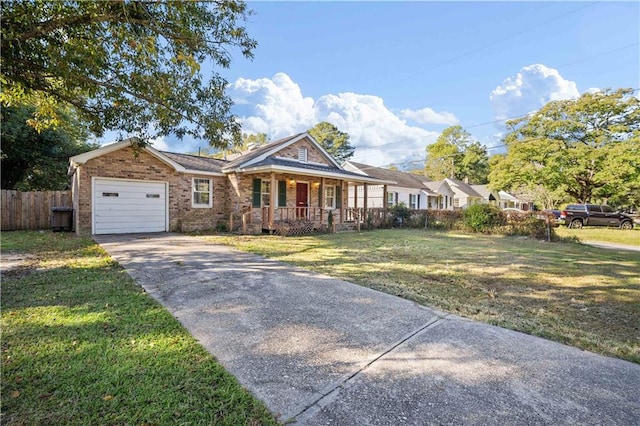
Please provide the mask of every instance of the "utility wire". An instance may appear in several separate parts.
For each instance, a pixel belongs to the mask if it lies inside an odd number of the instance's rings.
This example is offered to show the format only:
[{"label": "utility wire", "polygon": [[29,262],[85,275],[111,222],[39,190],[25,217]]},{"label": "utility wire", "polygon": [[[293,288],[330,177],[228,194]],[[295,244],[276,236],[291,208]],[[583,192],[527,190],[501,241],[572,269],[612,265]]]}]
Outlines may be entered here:
[{"label": "utility wire", "polygon": [[469,51],[445,61],[425,70],[414,73],[396,81],[402,82],[412,78],[418,75],[426,73],[436,69],[483,50],[505,41],[513,38],[532,30],[543,26],[549,23],[599,3],[602,0],[600,0],[588,4],[555,17],[543,22],[530,27],[501,39],[497,40],[475,49]]}]

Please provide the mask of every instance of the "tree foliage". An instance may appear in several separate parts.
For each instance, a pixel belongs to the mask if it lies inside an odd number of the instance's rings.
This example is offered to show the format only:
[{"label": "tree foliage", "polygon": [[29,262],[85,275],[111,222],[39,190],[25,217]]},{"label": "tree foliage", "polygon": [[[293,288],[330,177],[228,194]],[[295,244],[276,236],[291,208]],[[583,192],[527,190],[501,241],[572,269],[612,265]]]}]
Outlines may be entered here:
[{"label": "tree foliage", "polygon": [[335,126],[328,122],[322,122],[317,124],[307,131],[320,145],[340,163],[344,162],[353,156],[355,149],[349,142],[350,136],[346,133],[341,131]]},{"label": "tree foliage", "polygon": [[0,153],[1,165],[1,184],[3,189],[13,189],[25,191],[42,190],[61,190],[66,188],[69,182],[67,172],[69,157],[97,148],[96,145],[86,143],[87,132],[85,128],[77,124],[71,112],[60,111],[56,112],[65,120],[66,126],[55,129],[51,128],[38,132],[31,126],[27,124],[29,120],[34,119],[35,107],[21,105],[1,108],[1,136],[2,144]]},{"label": "tree foliage", "polygon": [[[106,130],[115,130],[144,137],[157,137],[174,133],[178,138],[188,134],[207,139],[212,146],[223,146],[232,140],[240,141],[240,125],[230,112],[232,100],[224,94],[227,83],[217,70],[229,67],[234,49],[249,59],[257,43],[249,38],[243,25],[249,13],[243,1],[192,2],[188,1],[150,2],[129,0],[117,1],[81,1],[3,0],[1,22],[1,54],[2,60],[0,80],[3,86],[1,98],[3,105],[33,104],[37,107],[30,124],[40,131],[61,122],[60,107],[72,106],[78,118],[87,123],[94,134],[100,135]],[[210,78],[206,78],[199,64],[212,63]]]},{"label": "tree foliage", "polygon": [[628,88],[615,91],[607,90],[595,93],[587,93],[575,100],[566,100],[550,102],[537,112],[527,117],[507,122],[511,129],[504,139],[507,149],[507,154],[493,163],[490,177],[492,186],[498,188],[536,187],[543,186],[548,192],[565,194],[569,200],[587,203],[595,200],[606,201],[614,205],[637,204],[640,190],[640,101]]},{"label": "tree foliage", "polygon": [[472,135],[459,125],[447,127],[440,135],[435,143],[427,146],[427,156],[425,165],[424,174],[433,180],[440,180],[446,178],[452,178],[460,180],[467,178],[475,184],[483,184],[487,182],[489,167],[489,162],[486,148],[473,139]]}]

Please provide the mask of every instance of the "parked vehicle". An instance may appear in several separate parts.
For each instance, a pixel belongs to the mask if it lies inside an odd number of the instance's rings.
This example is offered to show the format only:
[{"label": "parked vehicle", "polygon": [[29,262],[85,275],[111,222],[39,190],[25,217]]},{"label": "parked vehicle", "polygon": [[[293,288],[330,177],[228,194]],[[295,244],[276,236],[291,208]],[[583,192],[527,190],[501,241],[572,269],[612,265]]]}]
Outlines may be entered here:
[{"label": "parked vehicle", "polygon": [[560,222],[571,228],[578,229],[584,226],[599,226],[618,227],[622,229],[632,229],[634,225],[632,217],[617,211],[611,207],[606,205],[584,204],[570,204],[560,214]]}]

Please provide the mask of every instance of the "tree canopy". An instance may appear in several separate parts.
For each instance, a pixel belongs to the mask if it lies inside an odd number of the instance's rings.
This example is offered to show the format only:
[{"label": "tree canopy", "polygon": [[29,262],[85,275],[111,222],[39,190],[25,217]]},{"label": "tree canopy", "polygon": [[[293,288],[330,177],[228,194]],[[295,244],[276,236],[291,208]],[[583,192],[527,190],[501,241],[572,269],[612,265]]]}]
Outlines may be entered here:
[{"label": "tree canopy", "polygon": [[320,145],[340,163],[344,162],[354,155],[355,147],[352,146],[349,141],[350,137],[347,133],[341,131],[335,126],[328,122],[322,122],[317,124],[307,131]]},{"label": "tree canopy", "polygon": [[629,88],[613,91],[609,90],[593,93],[586,93],[577,99],[550,102],[537,112],[526,117],[506,122],[511,129],[504,139],[508,154],[494,162],[490,175],[491,185],[497,188],[535,187],[541,185],[550,193],[565,194],[567,200],[588,203],[596,200],[618,205],[639,204],[640,197],[640,101]]},{"label": "tree canopy", "polygon": [[69,182],[67,172],[69,157],[97,148],[96,145],[86,143],[86,129],[78,124],[71,112],[59,111],[58,113],[65,121],[66,127],[50,128],[38,132],[26,123],[34,118],[35,108],[28,106],[17,106],[3,107],[1,111],[1,125],[0,129],[2,144],[0,153],[1,169],[1,184],[3,189],[13,189],[25,191],[44,190],[61,190],[66,188]]},{"label": "tree canopy", "polygon": [[458,125],[446,128],[434,143],[426,147],[427,155],[424,171],[425,175],[434,180],[440,180],[446,178],[463,179],[468,178],[471,183],[482,184],[486,183],[489,170],[489,162],[486,148],[473,139],[472,135]]},{"label": "tree canopy", "polygon": [[[146,138],[174,134],[180,138],[187,134],[208,140],[211,145],[221,147],[232,141],[240,142],[240,125],[230,111],[232,100],[224,94],[227,83],[218,70],[229,67],[234,50],[251,59],[257,43],[248,36],[243,25],[249,13],[243,1],[223,0],[212,2],[170,1],[165,2],[121,1],[81,1],[3,0],[1,19],[1,67],[0,82],[3,88],[0,98],[4,106],[24,104],[36,105],[36,110],[30,124],[40,131],[60,123],[65,118],[58,113],[62,107],[72,106],[79,120],[87,123],[90,131],[99,136],[106,130],[117,130]],[[206,78],[200,66],[205,63],[210,64]]]}]

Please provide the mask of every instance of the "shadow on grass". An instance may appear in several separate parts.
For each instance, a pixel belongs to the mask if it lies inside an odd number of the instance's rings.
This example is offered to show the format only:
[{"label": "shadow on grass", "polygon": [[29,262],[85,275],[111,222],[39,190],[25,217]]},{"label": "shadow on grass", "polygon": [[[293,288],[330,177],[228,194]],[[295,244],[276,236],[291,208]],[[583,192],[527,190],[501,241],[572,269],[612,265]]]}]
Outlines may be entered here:
[{"label": "shadow on grass", "polygon": [[[23,268],[2,275],[2,424],[236,424],[277,424],[263,405],[258,402],[201,347],[167,311],[137,287],[119,266],[107,261],[108,266],[68,266],[31,270]],[[90,257],[91,247],[80,247],[84,254]]]}]

